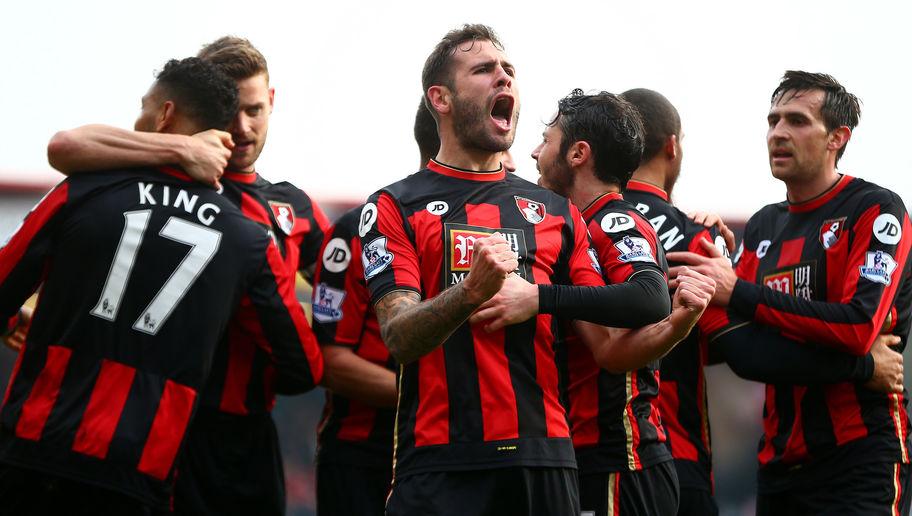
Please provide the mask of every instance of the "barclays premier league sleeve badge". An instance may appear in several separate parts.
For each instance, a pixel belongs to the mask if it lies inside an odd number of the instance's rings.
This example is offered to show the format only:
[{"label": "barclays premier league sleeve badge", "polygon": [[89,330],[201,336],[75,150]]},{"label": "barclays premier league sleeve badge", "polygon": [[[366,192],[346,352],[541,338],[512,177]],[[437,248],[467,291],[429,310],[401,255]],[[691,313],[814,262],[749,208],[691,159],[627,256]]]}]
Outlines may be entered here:
[{"label": "barclays premier league sleeve badge", "polygon": [[623,263],[634,262],[650,262],[655,263],[655,259],[652,254],[651,247],[645,238],[625,236],[621,240],[614,244],[619,252],[618,260]]},{"label": "barclays premier league sleeve badge", "polygon": [[386,269],[393,260],[394,255],[387,250],[387,237],[378,237],[363,247],[362,260],[365,278],[369,279]]},{"label": "barclays premier league sleeve badge", "polygon": [[337,322],[342,319],[342,302],[346,294],[344,291],[330,287],[323,283],[319,283],[314,292],[313,305],[313,316],[319,321],[325,323]]},{"label": "barclays premier league sleeve badge", "polygon": [[873,282],[888,285],[891,283],[891,277],[897,266],[897,264],[891,255],[880,250],[866,253],[865,261],[865,265],[860,267],[860,276]]}]

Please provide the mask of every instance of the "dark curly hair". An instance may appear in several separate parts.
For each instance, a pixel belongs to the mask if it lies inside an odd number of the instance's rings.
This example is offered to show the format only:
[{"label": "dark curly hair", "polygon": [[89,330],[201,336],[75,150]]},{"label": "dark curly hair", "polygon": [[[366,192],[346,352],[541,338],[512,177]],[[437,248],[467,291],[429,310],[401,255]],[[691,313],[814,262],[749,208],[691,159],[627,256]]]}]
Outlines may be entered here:
[{"label": "dark curly hair", "polygon": [[216,66],[196,57],[191,57],[180,60],[173,59],[167,62],[164,67],[156,76],[156,83],[169,98],[173,99],[179,109],[189,118],[205,129],[227,129],[238,110],[239,101],[236,83]]},{"label": "dark curly hair", "polygon": [[[860,100],[853,94],[849,92],[834,78],[827,74],[788,70],[782,78],[780,83],[771,96],[771,104],[779,101],[788,93],[796,94],[807,91],[820,90],[824,92],[824,101],[821,107],[821,115],[828,131],[832,131],[842,126],[846,126],[851,130],[857,126],[861,113]],[[845,145],[837,152],[836,163],[841,159],[847,145]]]},{"label": "dark curly hair", "polygon": [[414,137],[419,148],[421,162],[421,166],[424,167],[430,159],[435,157],[439,151],[440,143],[438,132],[437,123],[422,99],[417,110],[414,126]]},{"label": "dark curly hair", "polygon": [[624,189],[634,171],[638,168],[643,154],[644,144],[644,130],[640,115],[633,105],[615,94],[602,91],[596,94],[587,95],[580,89],[574,89],[569,95],[558,102],[558,112],[548,125],[560,127],[562,134],[561,155],[565,155],[574,141],[585,141],[591,146],[597,179],[606,183],[615,184]]}]

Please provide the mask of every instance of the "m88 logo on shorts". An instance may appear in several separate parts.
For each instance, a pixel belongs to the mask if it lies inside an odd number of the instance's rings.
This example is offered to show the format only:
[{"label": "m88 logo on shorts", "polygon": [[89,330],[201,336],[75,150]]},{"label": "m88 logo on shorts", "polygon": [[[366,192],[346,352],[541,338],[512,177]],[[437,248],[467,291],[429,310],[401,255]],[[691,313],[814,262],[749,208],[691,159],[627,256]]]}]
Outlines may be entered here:
[{"label": "m88 logo on shorts", "polygon": [[814,263],[809,262],[791,266],[766,274],[763,278],[763,284],[772,289],[787,294],[803,298],[808,300],[812,299],[814,283]]},{"label": "m88 logo on shorts", "polygon": [[475,240],[489,236],[495,232],[500,232],[509,243],[513,251],[518,253],[520,265],[516,273],[526,279],[524,259],[527,254],[527,248],[523,231],[516,229],[502,228],[496,229],[452,223],[446,223],[444,233],[444,245],[445,263],[443,289],[463,281],[471,266]]}]

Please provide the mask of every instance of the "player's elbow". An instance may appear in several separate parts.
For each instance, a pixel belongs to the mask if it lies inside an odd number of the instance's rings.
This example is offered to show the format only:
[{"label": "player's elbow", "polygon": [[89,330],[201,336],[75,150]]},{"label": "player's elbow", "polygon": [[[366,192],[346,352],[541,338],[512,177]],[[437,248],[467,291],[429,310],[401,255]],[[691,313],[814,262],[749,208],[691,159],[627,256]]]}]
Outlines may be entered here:
[{"label": "player's elbow", "polygon": [[78,139],[73,135],[72,131],[65,130],[56,132],[49,142],[47,148],[47,155],[49,164],[58,171],[65,173],[73,172],[75,170],[72,156],[78,151],[79,145]]}]

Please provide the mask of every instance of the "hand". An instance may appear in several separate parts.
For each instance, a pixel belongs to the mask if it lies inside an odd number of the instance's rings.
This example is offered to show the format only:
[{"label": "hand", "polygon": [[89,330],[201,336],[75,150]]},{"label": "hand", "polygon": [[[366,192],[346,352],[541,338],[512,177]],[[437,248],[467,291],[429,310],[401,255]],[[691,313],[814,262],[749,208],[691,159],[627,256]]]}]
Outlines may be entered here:
[{"label": "hand", "polygon": [[499,292],[481,306],[469,319],[470,325],[489,320],[491,321],[484,327],[486,331],[491,332],[499,330],[508,325],[520,323],[534,316],[538,313],[539,302],[537,285],[528,282],[515,274],[510,274],[504,281],[502,287]]},{"label": "hand", "polygon": [[697,211],[686,214],[695,222],[709,228],[716,227],[719,233],[723,238],[730,254],[736,253],[735,244],[735,236],[718,214]]},{"label": "hand", "polygon": [[691,269],[682,266],[679,271],[677,276],[676,289],[673,296],[673,310],[681,309],[685,309],[698,315],[697,319],[709,305],[715,291],[715,281],[709,277]]},{"label": "hand", "polygon": [[876,391],[888,393],[903,393],[903,356],[889,347],[900,343],[900,337],[892,335],[878,335],[869,351],[874,359],[874,371],[871,379],[864,384],[866,388]]},{"label": "hand", "polygon": [[180,164],[186,173],[195,180],[202,183],[212,185],[218,189],[222,189],[219,180],[228,164],[234,144],[230,134],[226,132],[213,129],[194,134],[188,139],[189,143],[184,153]]},{"label": "hand", "polygon": [[[700,244],[708,256],[705,256],[690,252],[671,252],[666,255],[668,261],[684,263],[697,272],[714,280],[715,284],[715,292],[712,302],[723,307],[728,305],[732,292],[737,281],[737,277],[729,259],[723,256],[720,250],[711,242],[705,239],[701,239]],[[676,288],[678,283],[677,277],[684,266],[669,267],[669,288]]]},{"label": "hand", "polygon": [[496,294],[501,288],[507,275],[518,267],[518,255],[513,251],[504,237],[499,233],[495,233],[489,236],[477,239],[473,244],[472,261],[469,272],[461,285],[465,289],[468,302],[480,305]]},{"label": "hand", "polygon": [[22,306],[19,312],[19,316],[17,326],[11,334],[3,338],[3,344],[15,351],[19,352],[25,344],[26,337],[32,321],[33,309],[27,306]]}]

